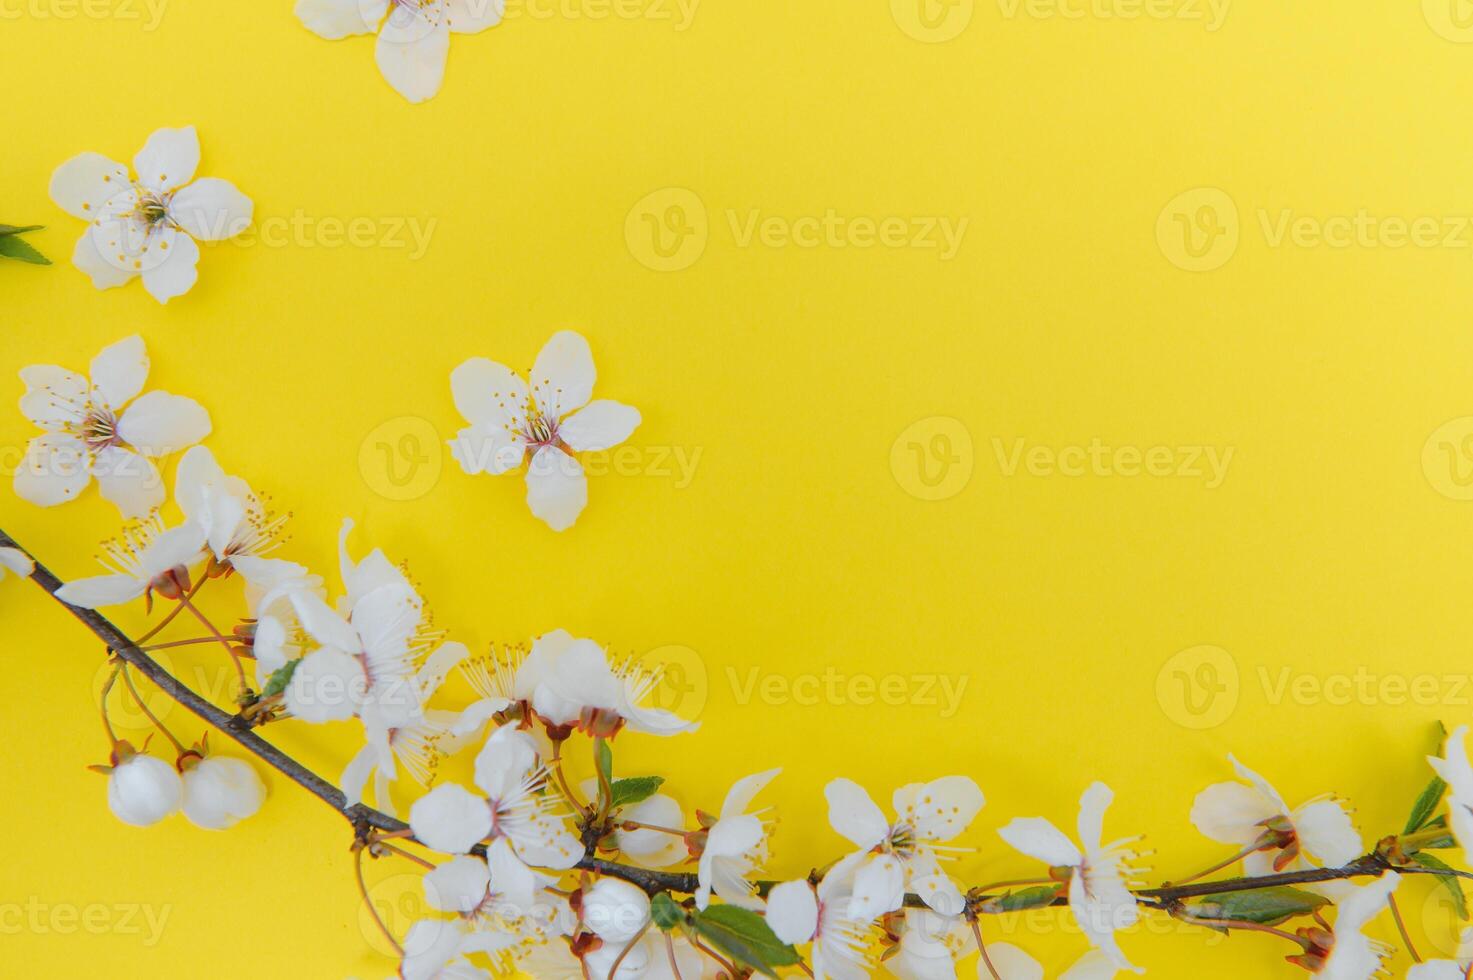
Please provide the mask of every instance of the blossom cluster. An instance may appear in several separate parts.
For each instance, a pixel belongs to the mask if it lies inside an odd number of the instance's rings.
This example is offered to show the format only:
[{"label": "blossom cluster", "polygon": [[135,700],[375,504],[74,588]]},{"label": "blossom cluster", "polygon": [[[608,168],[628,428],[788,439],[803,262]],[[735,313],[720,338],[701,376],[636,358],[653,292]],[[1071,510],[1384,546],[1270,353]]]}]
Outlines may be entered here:
[{"label": "blossom cluster", "polygon": [[[158,678],[148,642],[173,622],[198,622],[206,635],[160,643],[222,650],[238,672],[234,726],[352,724],[363,743],[336,774],[334,803],[353,821],[357,858],[406,859],[421,867],[429,916],[395,938],[403,980],[466,980],[522,970],[537,977],[647,980],[794,975],[853,980],[885,973],[907,980],[948,980],[974,952],[978,980],[1034,980],[1044,969],[1028,950],[987,937],[986,920],[1040,908],[1068,909],[1088,945],[1062,977],[1090,980],[1141,971],[1120,945],[1120,934],[1154,913],[1207,929],[1266,932],[1290,943],[1289,964],[1332,980],[1368,980],[1383,970],[1393,948],[1365,934],[1408,874],[1435,874],[1462,899],[1457,873],[1431,851],[1473,846],[1473,776],[1462,726],[1451,732],[1404,830],[1367,846],[1345,801],[1329,794],[1292,806],[1263,776],[1229,756],[1236,778],[1207,787],[1195,798],[1189,820],[1230,855],[1200,874],[1149,888],[1136,836],[1112,839],[1104,830],[1114,793],[1099,781],[1083,790],[1072,835],[1044,816],[1016,817],[996,828],[997,840],[1034,865],[1026,877],[970,887],[955,871],[987,799],[972,777],[952,774],[895,788],[885,809],[860,782],[838,777],[822,788],[829,823],[848,851],[793,878],[770,877],[776,814],[761,798],[781,772],[773,767],[735,780],[718,808],[688,811],[652,775],[616,776],[614,746],[629,733],[676,739],[698,725],[649,703],[662,669],[558,629],[518,646],[473,652],[437,627],[413,578],[381,550],[354,548],[352,520],[340,524],[336,581],[279,555],[288,521],[245,479],[228,473],[201,442],[210,432],[209,414],[194,400],[144,389],[150,365],[141,340],[132,337],[101,352],[86,377],[53,365],[25,369],[21,410],[42,428],[14,485],[22,498],[47,506],[74,499],[93,479],[131,522],[102,549],[107,573],[58,586],[55,597],[83,611],[137,602],[168,612],[128,649],[115,649],[103,700],[108,807],[125,824],[151,826],[180,811],[199,827],[222,830],[258,812],[267,792],[250,762],[214,752],[206,735],[187,747],[148,710],[134,673]],[[485,358],[464,362],[450,378],[454,402],[470,424],[451,445],[467,473],[508,471],[531,456],[527,495],[534,513],[555,529],[571,525],[587,500],[572,452],[622,442],[640,422],[635,409],[591,399],[595,373],[586,340],[566,331],[551,338],[526,380]],[[114,735],[107,707],[120,682],[174,752],[173,763]],[[217,627],[195,601],[207,584],[243,582],[239,621]],[[1416,964],[1411,980],[1467,977],[1473,957]],[[162,517],[166,495],[157,461],[181,450],[171,481],[176,523]],[[25,551],[0,547],[0,575],[34,573]],[[586,753],[595,777],[575,782],[566,772],[575,745]],[[468,704],[445,703],[452,674],[477,694]],[[470,779],[445,779],[446,759],[467,755]],[[1237,865],[1240,876],[1184,891],[1181,887]],[[555,479],[537,471],[545,454],[557,457]]]}]

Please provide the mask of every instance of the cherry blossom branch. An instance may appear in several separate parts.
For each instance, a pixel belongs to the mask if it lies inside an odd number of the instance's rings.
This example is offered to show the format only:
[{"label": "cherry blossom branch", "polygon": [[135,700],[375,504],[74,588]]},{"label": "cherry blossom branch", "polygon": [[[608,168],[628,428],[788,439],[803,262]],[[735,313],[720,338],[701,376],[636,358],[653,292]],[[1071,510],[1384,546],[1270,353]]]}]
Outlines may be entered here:
[{"label": "cherry blossom branch", "polygon": [[[63,583],[38,561],[30,577],[104,643],[111,654],[143,674],[161,690],[210,725],[226,734],[249,752],[332,807],[351,823],[359,840],[367,840],[376,830],[382,836],[417,843],[405,822],[361,803],[347,808],[345,795],[335,786],[256,734],[246,716],[225,712],[180,682],[107,618],[93,610],[71,606],[55,595]],[[1393,863],[1382,854],[1374,851],[1339,868],[1318,868],[1260,876],[1197,881],[1195,875],[1185,883],[1133,890],[1143,904],[1171,913],[1179,912],[1185,900],[1215,895],[1366,877],[1376,877],[1393,870],[1399,873],[1473,879],[1473,872]],[[650,870],[597,858],[591,842],[587,854],[574,868],[598,875],[622,879],[653,895],[660,893],[693,894],[700,884],[696,874]],[[990,905],[999,885],[992,885],[985,891],[975,891],[967,906],[972,914],[1000,914],[1006,910]],[[0,546],[26,550],[1,529]],[[905,907],[925,907],[918,895],[906,895]],[[758,882],[759,891],[765,893],[775,882]],[[1053,900],[1052,905],[1068,904],[1063,895]],[[147,636],[158,635],[159,624]]]}]

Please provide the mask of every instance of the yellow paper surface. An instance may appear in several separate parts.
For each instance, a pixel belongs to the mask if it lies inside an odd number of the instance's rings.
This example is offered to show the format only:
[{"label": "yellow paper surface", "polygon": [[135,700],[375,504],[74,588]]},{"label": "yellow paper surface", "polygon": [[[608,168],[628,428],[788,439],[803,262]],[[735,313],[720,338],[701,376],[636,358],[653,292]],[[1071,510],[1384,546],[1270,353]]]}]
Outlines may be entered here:
[{"label": "yellow paper surface", "polygon": [[[1425,779],[1437,721],[1466,722],[1473,693],[1466,638],[1473,517],[1473,233],[1464,102],[1473,78],[1473,37],[1445,4],[1093,3],[717,2],[570,0],[513,6],[499,28],[454,40],[443,93],[411,107],[378,77],[370,38],[325,42],[300,27],[288,3],[1,0],[0,61],[6,68],[3,222],[49,226],[29,238],[56,266],[0,265],[0,400],[14,404],[23,364],[85,365],[103,345],[138,331],[154,359],[150,385],[199,398],[214,416],[213,452],[294,514],[286,551],[336,581],[335,532],[345,515],[359,522],[354,546],[408,561],[442,628],[475,648],[560,628],[678,664],[666,701],[701,718],[700,733],[677,740],[620,736],[619,771],[663,774],[682,803],[714,810],[734,778],[780,764],[773,875],[793,878],[840,855],[821,792],[832,776],[860,779],[883,804],[899,784],[967,772],[989,797],[955,870],[971,884],[1033,873],[994,833],[1011,817],[1043,815],[1072,830],[1079,793],[1096,778],[1116,790],[1106,836],[1147,835],[1153,881],[1185,876],[1227,855],[1187,822],[1194,794],[1230,774],[1228,751],[1274,780],[1292,804],[1332,791],[1352,800],[1367,846],[1400,825]],[[395,969],[357,907],[346,823],[280,777],[262,814],[222,835],[178,819],[140,832],[106,813],[95,702],[103,651],[61,608],[24,583],[0,583],[8,850],[0,866],[0,958],[23,975],[384,977]],[[565,327],[589,337],[600,373],[596,392],[644,411],[630,453],[600,459],[579,524],[555,535],[528,514],[521,477],[465,477],[443,447],[458,427],[448,372],[471,355],[527,368],[550,333]],[[82,227],[47,198],[51,170],[83,150],[127,161],[156,127],[197,125],[205,175],[230,178],[256,202],[256,239],[204,248],[195,290],[162,307],[138,285],[100,293],[67,260]],[[1158,977],[1294,976],[1285,942],[1254,935],[1230,941],[1153,916],[1121,938],[1127,954]],[[0,491],[0,524],[66,578],[92,574],[95,543],[117,530],[117,511],[98,496],[45,512]],[[989,936],[1026,946],[1056,975],[1087,947],[1073,924],[1055,913],[986,924]],[[266,733],[333,779],[359,743],[356,723],[325,730],[287,722]],[[1450,914],[1430,882],[1411,881],[1401,903],[1424,954],[1446,949]],[[412,866],[373,866],[374,897],[400,932],[424,909]],[[225,696],[227,675],[209,647],[170,652],[180,676]],[[0,412],[7,475],[33,431],[14,409]],[[206,603],[224,624],[241,610],[232,585]],[[179,708],[164,720],[192,740],[200,728]]]}]

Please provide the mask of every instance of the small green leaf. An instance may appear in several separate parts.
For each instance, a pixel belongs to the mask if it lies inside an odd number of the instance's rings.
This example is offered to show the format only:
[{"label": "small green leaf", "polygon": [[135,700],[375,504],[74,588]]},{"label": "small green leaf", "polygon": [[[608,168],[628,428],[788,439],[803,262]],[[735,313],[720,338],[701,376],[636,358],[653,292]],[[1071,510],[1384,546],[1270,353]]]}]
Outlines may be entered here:
[{"label": "small green leaf", "polygon": [[614,781],[612,785],[612,807],[617,808],[642,802],[654,795],[665,781],[663,777],[650,776],[626,778]]},{"label": "small green leaf", "polygon": [[1294,917],[1311,914],[1330,902],[1321,895],[1289,887],[1269,888],[1228,893],[1187,906],[1189,914],[1199,918],[1225,920],[1275,926]]},{"label": "small green leaf", "polygon": [[50,265],[51,261],[21,238],[14,235],[0,236],[0,255],[31,264],[42,265]]},{"label": "small green leaf", "polygon": [[301,661],[299,659],[289,660],[288,662],[270,675],[260,697],[265,698],[277,696],[283,692]]},{"label": "small green leaf", "polygon": [[28,233],[34,231],[43,230],[44,226],[17,226],[5,224],[0,224],[0,236],[4,236]]},{"label": "small green leaf", "polygon": [[686,918],[685,910],[667,893],[661,892],[651,900],[651,919],[658,928],[665,932],[669,932],[685,922]]},{"label": "small green leaf", "polygon": [[[1463,920],[1469,920],[1469,911],[1465,894],[1462,888],[1459,878],[1449,873],[1436,875],[1440,882],[1452,895],[1457,914]],[[1446,872],[1453,871],[1447,864],[1432,855],[1424,853],[1412,854],[1412,860],[1426,868]]]},{"label": "small green leaf", "polygon": [[1448,784],[1439,777],[1434,777],[1417,799],[1408,818],[1403,834],[1412,834],[1425,827],[1440,804]]},{"label": "small green leaf", "polygon": [[1003,912],[1012,912],[1050,906],[1060,893],[1061,885],[1042,885],[1011,892],[999,898],[991,900],[990,905]]},{"label": "small green leaf", "polygon": [[703,912],[691,913],[690,922],[696,933],[737,962],[770,977],[777,977],[776,968],[798,964],[800,958],[792,946],[781,943],[761,915],[732,905],[712,905]]},{"label": "small green leaf", "polygon": [[595,760],[598,771],[606,782],[612,782],[613,762],[612,751],[607,739],[595,739]]}]

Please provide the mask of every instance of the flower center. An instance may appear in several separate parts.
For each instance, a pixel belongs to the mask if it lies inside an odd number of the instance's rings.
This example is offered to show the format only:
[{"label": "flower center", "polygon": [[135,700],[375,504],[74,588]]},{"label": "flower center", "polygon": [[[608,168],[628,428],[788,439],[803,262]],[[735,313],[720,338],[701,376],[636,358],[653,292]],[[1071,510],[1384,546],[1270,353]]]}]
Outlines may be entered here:
[{"label": "flower center", "polygon": [[81,423],[77,434],[93,453],[109,447],[117,445],[122,441],[117,431],[117,417],[111,410],[95,405],[90,405]]},{"label": "flower center", "polygon": [[135,185],[138,201],[134,211],[123,217],[132,217],[151,229],[158,226],[172,223],[169,217],[169,205],[173,192],[157,192]]},{"label": "flower center", "polygon": [[558,440],[558,419],[538,413],[530,414],[524,429],[524,438],[532,446],[541,447],[555,444]]}]

